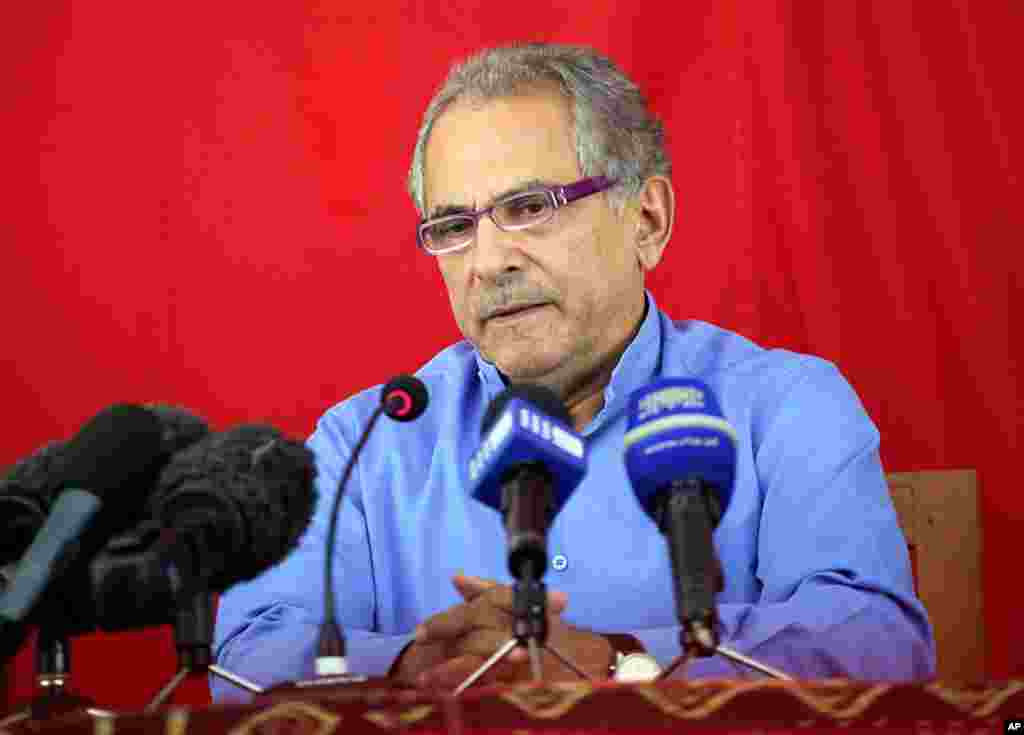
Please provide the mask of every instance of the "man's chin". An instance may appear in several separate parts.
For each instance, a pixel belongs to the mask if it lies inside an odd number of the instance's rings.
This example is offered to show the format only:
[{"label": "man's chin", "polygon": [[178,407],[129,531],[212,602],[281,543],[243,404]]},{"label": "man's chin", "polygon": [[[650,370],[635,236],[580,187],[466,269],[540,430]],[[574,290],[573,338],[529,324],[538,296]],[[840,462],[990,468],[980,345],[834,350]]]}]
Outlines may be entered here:
[{"label": "man's chin", "polygon": [[528,359],[521,359],[525,356],[521,353],[514,358],[505,359],[499,354],[493,359],[489,359],[508,380],[513,383],[529,383],[554,386],[557,382],[557,375],[562,362],[554,357],[548,357],[540,355],[530,355]]}]

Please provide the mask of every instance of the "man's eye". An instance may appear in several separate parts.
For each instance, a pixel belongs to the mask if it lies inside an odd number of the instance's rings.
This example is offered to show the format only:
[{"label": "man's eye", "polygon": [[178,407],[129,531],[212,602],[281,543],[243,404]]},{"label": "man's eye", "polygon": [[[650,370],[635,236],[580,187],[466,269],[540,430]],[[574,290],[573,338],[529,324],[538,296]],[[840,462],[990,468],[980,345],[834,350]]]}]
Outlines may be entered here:
[{"label": "man's eye", "polygon": [[540,196],[534,197],[527,197],[510,202],[505,205],[506,214],[512,218],[531,218],[539,216],[546,211],[548,205],[546,199]]},{"label": "man's eye", "polygon": [[444,237],[457,236],[463,234],[470,229],[471,223],[464,220],[458,220],[456,221],[435,225],[433,229],[435,236],[440,237]]}]

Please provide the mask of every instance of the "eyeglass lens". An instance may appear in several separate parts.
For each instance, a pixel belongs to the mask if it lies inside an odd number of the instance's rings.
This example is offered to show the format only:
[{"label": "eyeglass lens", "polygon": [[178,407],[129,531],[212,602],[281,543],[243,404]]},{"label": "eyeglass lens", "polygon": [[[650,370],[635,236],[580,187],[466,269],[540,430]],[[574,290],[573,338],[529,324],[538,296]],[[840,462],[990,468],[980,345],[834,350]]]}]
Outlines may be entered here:
[{"label": "eyeglass lens", "polygon": [[[535,192],[516,195],[496,204],[492,211],[492,218],[501,229],[522,229],[546,221],[553,212],[553,206],[547,192]],[[423,240],[428,250],[442,250],[459,246],[472,239],[475,235],[477,220],[469,215],[452,215],[441,219],[432,224],[428,223],[423,229]]]}]

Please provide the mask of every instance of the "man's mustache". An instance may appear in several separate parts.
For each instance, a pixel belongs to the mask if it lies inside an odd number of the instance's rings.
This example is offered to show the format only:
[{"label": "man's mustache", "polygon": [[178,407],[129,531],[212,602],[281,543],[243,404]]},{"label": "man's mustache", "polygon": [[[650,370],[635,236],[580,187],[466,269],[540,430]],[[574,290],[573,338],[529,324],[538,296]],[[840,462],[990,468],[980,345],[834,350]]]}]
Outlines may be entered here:
[{"label": "man's mustache", "polygon": [[477,308],[478,319],[484,320],[530,307],[557,302],[556,295],[549,292],[549,290],[538,285],[520,282],[507,286],[501,285],[481,293]]}]

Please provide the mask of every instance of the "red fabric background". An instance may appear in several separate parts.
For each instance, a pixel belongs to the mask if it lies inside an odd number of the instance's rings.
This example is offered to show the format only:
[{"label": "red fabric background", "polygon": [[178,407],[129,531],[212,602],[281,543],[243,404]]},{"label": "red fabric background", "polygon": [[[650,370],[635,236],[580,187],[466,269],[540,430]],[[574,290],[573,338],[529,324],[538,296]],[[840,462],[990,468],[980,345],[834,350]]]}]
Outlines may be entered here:
[{"label": "red fabric background", "polygon": [[[887,471],[966,467],[979,470],[984,530],[984,585],[992,677],[1024,674],[1018,559],[1024,508],[1012,460],[1020,425],[1019,343],[1011,343],[1011,314],[1021,315],[1018,281],[1022,238],[1019,52],[1024,6],[1018,2],[712,0],[662,5],[614,0],[494,3],[454,0],[444,3],[307,3],[22,3],[7,12],[0,33],[0,105],[5,148],[0,244],[0,311],[7,350],[0,364],[0,393],[8,420],[0,433],[0,463],[12,462],[51,438],[66,437],[99,408],[114,401],[170,401],[188,406],[221,428],[243,420],[266,420],[302,436],[328,405],[395,372],[412,370],[458,335],[436,267],[414,246],[415,213],[404,192],[404,178],[421,112],[451,60],[485,45],[516,40],[552,40],[590,44],[615,57],[646,91],[669,129],[680,218],[665,260],[649,283],[661,306],[676,317],[707,319],[767,344],[816,353],[839,363],[880,427]],[[161,630],[129,635],[93,636],[75,642],[75,688],[106,706],[138,708],[170,674],[175,663],[168,632]],[[31,693],[31,656],[17,659],[13,697]],[[182,698],[203,701],[198,682]]]}]

